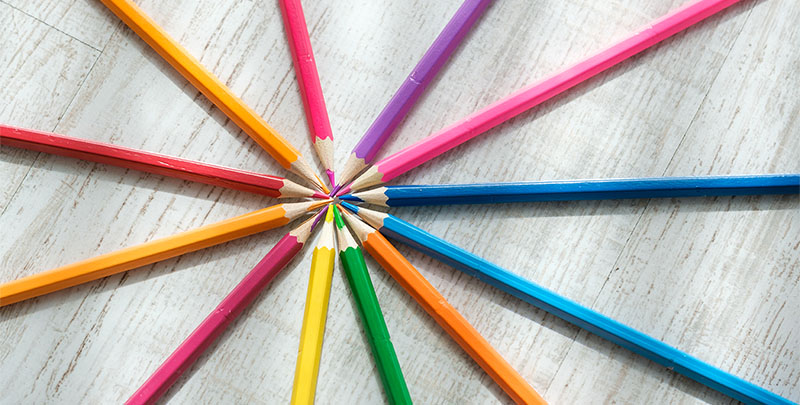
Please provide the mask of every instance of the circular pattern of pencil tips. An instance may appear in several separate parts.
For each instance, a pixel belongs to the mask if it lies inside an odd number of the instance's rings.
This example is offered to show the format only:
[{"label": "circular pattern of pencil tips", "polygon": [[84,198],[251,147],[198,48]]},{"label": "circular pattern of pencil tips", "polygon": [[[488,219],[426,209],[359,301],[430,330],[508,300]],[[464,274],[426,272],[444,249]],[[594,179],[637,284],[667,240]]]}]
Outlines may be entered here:
[{"label": "circular pattern of pencil tips", "polygon": [[517,403],[545,403],[542,398],[384,236],[406,244],[541,309],[730,396],[746,402],[789,403],[786,399],[709,365],[655,339],[556,294],[394,216],[349,203],[362,202],[386,206],[687,196],[798,193],[799,175],[727,176],[712,178],[668,178],[583,182],[547,182],[506,185],[467,185],[460,188],[427,186],[366,189],[382,184],[541,103],[731,5],[738,0],[698,0],[684,6],[620,42],[555,75],[526,88],[383,160],[372,162],[380,148],[489,4],[489,0],[465,0],[426,54],[352,152],[337,185],[332,163],[332,134],[299,0],[280,0],[315,150],[327,176],[316,175],[301,154],[129,0],[103,0],[104,4],[284,167],[307,181],[308,187],[279,177],[237,170],[111,145],[3,125],[0,134],[8,145],[93,161],[282,198],[312,198],[316,201],[279,204],[240,216],[3,284],[0,305],[7,305],[224,242],[282,226],[310,214],[301,224],[290,230],[134,394],[128,403],[148,403],[158,399],[216,338],[301,250],[315,228],[321,227],[319,241],[313,253],[291,403],[313,403],[335,258],[338,253],[387,397],[390,403],[411,403],[411,398],[366,266],[364,251],[371,255],[468,355]]}]

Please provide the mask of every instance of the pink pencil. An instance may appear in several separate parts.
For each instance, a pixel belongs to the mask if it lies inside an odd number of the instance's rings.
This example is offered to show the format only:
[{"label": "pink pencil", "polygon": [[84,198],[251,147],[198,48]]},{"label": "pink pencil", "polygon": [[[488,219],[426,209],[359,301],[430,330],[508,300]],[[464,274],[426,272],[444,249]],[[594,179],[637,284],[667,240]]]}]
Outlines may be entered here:
[{"label": "pink pencil", "polygon": [[351,190],[357,190],[386,182],[408,171],[527,110],[536,106],[671,36],[739,1],[740,0],[699,0],[677,9],[644,27],[628,38],[562,71],[523,89],[412,145],[378,162],[359,177],[348,187],[339,191],[336,195],[342,195]]},{"label": "pink pencil", "polygon": [[310,218],[298,227],[285,235],[189,336],[145,382],[128,400],[125,404],[150,404],[159,399],[178,378],[203,352],[256,297],[274,278],[300,250],[310,235],[314,218]]},{"label": "pink pencil", "polygon": [[312,141],[319,158],[325,168],[332,187],[336,185],[333,170],[333,136],[319,77],[300,0],[279,0],[282,12],[288,40],[292,55],[296,74],[306,114],[306,118],[311,131]]}]

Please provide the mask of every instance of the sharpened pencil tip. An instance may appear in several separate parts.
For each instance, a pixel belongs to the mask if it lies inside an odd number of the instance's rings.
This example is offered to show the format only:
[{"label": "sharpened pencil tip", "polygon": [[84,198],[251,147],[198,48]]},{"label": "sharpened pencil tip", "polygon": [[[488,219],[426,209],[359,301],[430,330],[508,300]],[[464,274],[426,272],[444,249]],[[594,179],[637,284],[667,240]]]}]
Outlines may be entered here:
[{"label": "sharpened pencil tip", "polygon": [[325,171],[330,181],[330,184],[335,186],[336,184],[335,179],[335,175],[333,171],[329,169],[326,169]]},{"label": "sharpened pencil tip", "polygon": [[357,214],[359,209],[359,207],[350,203],[343,201],[341,201],[341,205],[351,211]]},{"label": "sharpened pencil tip", "polygon": [[314,220],[314,221],[311,228],[313,230],[326,214],[326,212],[330,210],[329,209],[330,205],[328,205],[315,215]]},{"label": "sharpened pencil tip", "polygon": [[341,200],[344,200],[358,202],[364,202],[362,199],[352,194],[345,194],[337,197]]},{"label": "sharpened pencil tip", "polygon": [[313,198],[324,199],[326,200],[330,198],[330,196],[326,194],[317,191],[316,190],[312,196]]},{"label": "sharpened pencil tip", "polygon": [[318,201],[314,201],[310,203],[308,209],[307,207],[306,211],[311,211],[322,206],[327,204],[334,200],[328,197],[324,200]]},{"label": "sharpened pencil tip", "polygon": [[346,226],[345,225],[339,210],[335,204],[333,209],[334,217],[334,221],[337,227],[337,228],[342,229]]},{"label": "sharpened pencil tip", "polygon": [[334,195],[335,196],[337,196],[350,193],[351,190],[350,185],[346,185],[348,186],[339,189]]}]

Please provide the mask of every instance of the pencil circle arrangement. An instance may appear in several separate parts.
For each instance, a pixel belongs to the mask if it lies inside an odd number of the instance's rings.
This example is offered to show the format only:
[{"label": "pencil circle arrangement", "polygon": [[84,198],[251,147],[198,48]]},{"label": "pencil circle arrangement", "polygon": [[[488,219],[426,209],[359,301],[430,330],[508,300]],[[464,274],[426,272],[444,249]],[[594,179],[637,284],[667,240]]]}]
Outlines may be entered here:
[{"label": "pencil circle arrangement", "polygon": [[37,272],[0,284],[0,306],[4,307],[262,232],[273,230],[299,220],[263,257],[166,359],[158,359],[151,375],[136,389],[128,390],[130,404],[157,402],[203,354],[214,356],[212,345],[288,266],[317,232],[317,243],[313,249],[301,330],[296,335],[298,348],[291,397],[292,404],[315,403],[317,380],[339,377],[320,373],[327,316],[337,257],[384,394],[382,399],[390,403],[412,403],[415,388],[406,381],[408,369],[392,340],[388,321],[397,313],[384,311],[374,286],[369,263],[377,263],[426,315],[487,375],[505,401],[530,404],[546,403],[545,387],[529,382],[446,298],[394,245],[396,241],[503,292],[520,304],[546,312],[563,325],[575,326],[662,366],[661,373],[681,375],[745,403],[792,403],[789,399],[719,368],[671,345],[557,293],[404,220],[374,207],[389,207],[728,196],[800,194],[800,173],[546,181],[531,182],[422,185],[384,185],[474,138],[496,136],[491,130],[627,61],[638,54],[733,6],[740,0],[696,0],[683,5],[606,48],[492,103],[381,160],[377,155],[459,47],[469,46],[466,39],[490,6],[491,0],[464,0],[348,156],[340,172],[335,169],[334,136],[312,47],[300,0],[279,0],[281,11],[313,148],[325,175],[317,175],[310,160],[142,10],[130,0],[101,0],[103,4],[211,103],[297,180],[227,167],[167,155],[0,123],[0,139],[3,145],[64,156],[268,197],[301,200],[276,204],[238,216],[110,252],[43,272]]}]

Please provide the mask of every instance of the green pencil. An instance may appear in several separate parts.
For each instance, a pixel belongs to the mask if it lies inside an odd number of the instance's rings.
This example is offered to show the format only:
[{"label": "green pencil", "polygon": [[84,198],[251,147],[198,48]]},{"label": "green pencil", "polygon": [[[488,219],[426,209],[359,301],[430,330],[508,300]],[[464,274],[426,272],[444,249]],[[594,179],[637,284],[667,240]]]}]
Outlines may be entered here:
[{"label": "green pencil", "polygon": [[338,246],[340,258],[368,339],[386,395],[391,404],[412,404],[406,383],[387,328],[367,269],[362,250],[357,244],[344,223],[338,209],[334,207],[334,216],[337,229]]}]

